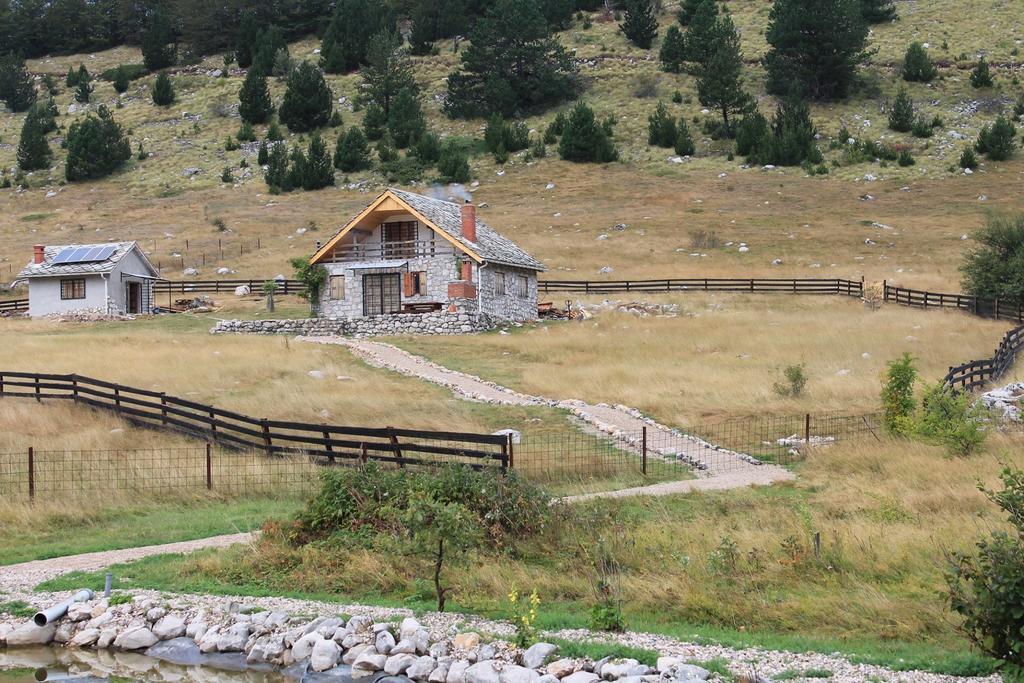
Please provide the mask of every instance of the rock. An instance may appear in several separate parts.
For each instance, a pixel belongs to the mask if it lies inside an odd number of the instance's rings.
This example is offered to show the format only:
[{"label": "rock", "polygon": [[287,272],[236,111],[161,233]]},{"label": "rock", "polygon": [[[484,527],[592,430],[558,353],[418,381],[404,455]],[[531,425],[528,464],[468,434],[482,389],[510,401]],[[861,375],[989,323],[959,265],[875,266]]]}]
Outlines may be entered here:
[{"label": "rock", "polygon": [[549,663],[546,667],[547,673],[555,676],[558,678],[563,678],[573,673],[576,667],[574,661],[570,659],[559,659]]},{"label": "rock", "polygon": [[300,661],[310,657],[313,649],[317,643],[323,639],[319,632],[314,631],[304,635],[295,642],[291,650],[293,660]]},{"label": "rock", "polygon": [[546,674],[540,676],[537,683],[559,683],[559,679],[557,677],[550,674]]},{"label": "rock", "polygon": [[218,652],[243,652],[250,634],[250,629],[247,623],[235,623],[219,636],[216,642]]},{"label": "rock", "polygon": [[91,647],[98,639],[101,631],[97,628],[85,628],[73,636],[68,643],[70,647]]},{"label": "rock", "polygon": [[578,671],[567,676],[561,679],[562,683],[594,683],[600,679],[599,676],[593,673],[584,671]]},{"label": "rock", "polygon": [[691,664],[680,663],[673,668],[676,681],[691,681],[698,680],[702,681],[707,680],[711,672],[703,667]]},{"label": "rock", "polygon": [[234,292],[236,296],[248,296],[251,292],[249,286],[245,285],[241,285],[235,288]]},{"label": "rock", "polygon": [[117,634],[116,628],[108,627],[109,628],[101,629],[100,634],[95,644],[98,649],[108,649],[116,638]]},{"label": "rock", "polygon": [[158,643],[146,650],[144,654],[149,657],[162,660],[176,665],[187,666],[199,664],[203,658],[199,648],[195,641],[187,637],[180,637]]},{"label": "rock", "polygon": [[521,444],[521,432],[510,428],[505,428],[492,432],[492,435],[511,437],[512,444]]},{"label": "rock", "polygon": [[682,659],[678,657],[666,656],[657,657],[656,666],[656,670],[661,673],[669,672],[682,663]]},{"label": "rock", "polygon": [[352,633],[359,633],[367,631],[371,629],[373,625],[373,619],[367,616],[354,616],[348,622],[347,626]]},{"label": "rock", "polygon": [[146,616],[147,620],[151,622],[156,622],[161,619],[166,615],[166,610],[161,607],[153,607],[147,611]]},{"label": "rock", "polygon": [[[430,656],[422,656],[417,658],[412,664],[407,667],[405,674],[412,679],[422,681],[428,680],[430,676],[437,666],[436,660]],[[384,671],[388,671],[387,662]]]},{"label": "rock", "polygon": [[606,680],[613,680],[630,676],[642,676],[651,672],[650,667],[640,664],[636,659],[612,659],[601,667],[600,676]]},{"label": "rock", "polygon": [[280,635],[264,635],[252,642],[246,656],[246,662],[250,664],[269,663],[280,663],[283,658],[283,654],[285,650],[284,638]]},{"label": "rock", "polygon": [[453,647],[466,651],[476,648],[480,642],[480,638],[479,634],[472,632],[458,633],[452,640]]},{"label": "rock", "polygon": [[548,182],[545,187],[546,190],[551,190],[555,188],[555,183],[551,182]]},{"label": "rock", "polygon": [[[416,644],[414,640],[410,638],[404,638],[388,650],[388,654],[415,654],[417,651]],[[379,645],[377,650],[380,650]]]},{"label": "rock", "polygon": [[550,643],[539,642],[528,648],[522,655],[522,662],[524,666],[533,669],[537,669],[544,665],[546,660],[558,651],[558,646]]},{"label": "rock", "polygon": [[385,662],[383,669],[388,675],[396,675],[404,673],[407,669],[415,663],[418,659],[415,655],[402,653],[394,655],[388,658]]},{"label": "rock", "polygon": [[376,654],[376,649],[371,645],[361,644],[357,644],[350,647],[344,654],[342,659],[343,663],[351,665],[364,652],[368,650]]},{"label": "rock", "polygon": [[74,634],[75,623],[63,619],[59,624],[53,638],[53,642],[61,644],[65,644],[69,642]]},{"label": "rock", "polygon": [[185,636],[199,642],[205,634],[208,628],[206,622],[200,619],[196,619],[186,626]]},{"label": "rock", "polygon": [[471,665],[469,662],[462,660],[457,660],[450,665],[447,675],[445,679],[445,683],[466,683],[467,680],[466,675]]},{"label": "rock", "polygon": [[148,648],[160,641],[148,628],[142,626],[129,627],[120,633],[113,642],[113,647],[125,650],[134,650]]},{"label": "rock", "polygon": [[324,671],[333,667],[336,665],[341,654],[340,646],[332,640],[324,639],[320,639],[313,647],[310,662],[311,668],[315,671]]},{"label": "rock", "polygon": [[477,661],[491,660],[495,658],[497,653],[497,649],[494,644],[488,643],[479,647],[477,651]]},{"label": "rock", "polygon": [[437,659],[447,656],[449,653],[449,646],[447,641],[440,641],[429,647],[429,655]]},{"label": "rock", "polygon": [[359,677],[356,672],[360,672],[364,676],[382,670],[387,660],[387,656],[368,649],[359,655],[352,664],[353,670],[353,677]]},{"label": "rock", "polygon": [[500,683],[537,683],[541,677],[539,673],[531,668],[515,665],[511,665],[506,667],[499,673],[499,679]]},{"label": "rock", "polygon": [[465,683],[501,683],[500,674],[493,660],[489,660],[474,664],[465,671]]},{"label": "rock", "polygon": [[[343,625],[342,620],[335,617],[324,619],[317,627],[316,630],[322,636],[327,639],[331,639],[338,628]],[[312,371],[320,373],[319,378],[324,376],[321,371]]]},{"label": "rock", "polygon": [[175,615],[166,615],[157,622],[153,627],[153,633],[161,640],[170,640],[185,635],[186,626],[184,620]]},{"label": "rock", "polygon": [[181,171],[184,177],[192,177],[202,172],[202,169],[197,167],[187,167]]},{"label": "rock", "polygon": [[745,246],[739,246],[738,251],[740,253],[745,253],[749,252],[749,247]]},{"label": "rock", "polygon": [[66,619],[72,622],[79,622],[88,620],[92,618],[92,608],[88,603],[80,602],[76,602],[69,607],[66,614]]},{"label": "rock", "polygon": [[451,665],[450,661],[442,661],[437,663],[436,667],[433,672],[429,675],[428,679],[429,683],[446,683],[446,681]]},{"label": "rock", "polygon": [[394,637],[390,632],[385,630],[378,633],[374,642],[377,652],[384,654],[390,654],[396,645]]},{"label": "rock", "polygon": [[611,267],[609,266],[604,266],[599,269],[599,273],[605,274],[609,274],[615,270]]},{"label": "rock", "polygon": [[399,625],[399,637],[402,639],[407,638],[411,638],[415,633],[423,628],[422,624],[417,619],[410,617],[405,617]]},{"label": "rock", "polygon": [[192,267],[188,267],[183,270],[182,274],[186,276],[196,276],[199,274],[197,269]]}]

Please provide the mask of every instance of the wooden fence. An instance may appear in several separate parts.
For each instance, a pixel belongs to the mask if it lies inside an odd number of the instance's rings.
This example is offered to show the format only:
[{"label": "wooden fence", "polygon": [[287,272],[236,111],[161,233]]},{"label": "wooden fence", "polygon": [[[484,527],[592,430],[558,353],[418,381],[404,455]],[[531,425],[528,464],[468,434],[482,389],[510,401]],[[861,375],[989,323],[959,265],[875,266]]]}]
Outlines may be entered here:
[{"label": "wooden fence", "polygon": [[639,292],[706,291],[731,292],[776,292],[810,294],[835,294],[862,297],[864,292],[863,280],[858,281],[833,278],[828,279],[802,278],[687,278],[679,279],[596,281],[544,280],[538,282],[539,292],[566,292],[580,294],[601,294],[619,292]]},{"label": "wooden fence", "polygon": [[1014,365],[1016,353],[1024,347],[1024,326],[1019,326],[1009,331],[1003,339],[991,358],[973,361],[951,368],[944,378],[944,384],[953,389],[964,389],[970,391],[981,387],[989,381],[999,379]]},{"label": "wooden fence", "polygon": [[200,280],[182,281],[159,280],[154,283],[154,293],[177,293],[188,294],[192,293],[233,292],[238,286],[247,286],[254,293],[259,293],[265,282],[274,282],[278,285],[277,294],[294,294],[302,289],[302,283],[298,280],[265,278],[261,279]]},{"label": "wooden fence", "polygon": [[1024,306],[1020,303],[1009,303],[994,299],[983,299],[971,295],[933,292],[899,287],[890,285],[886,280],[883,284],[883,301],[915,307],[924,308],[937,307],[958,309],[982,317],[1013,321],[1019,323],[1024,323]]},{"label": "wooden fence", "polygon": [[230,448],[261,450],[267,455],[299,454],[313,456],[328,464],[378,461],[399,466],[462,463],[477,469],[498,464],[503,470],[509,466],[510,450],[508,436],[457,432],[444,432],[392,428],[368,428],[259,419],[174,396],[73,374],[52,374],[0,371],[0,397],[15,397],[65,399],[115,413],[136,424],[179,431],[213,441]]},{"label": "wooden fence", "polygon": [[21,299],[16,299],[0,301],[0,313],[26,312],[28,309],[29,301],[26,297]]}]

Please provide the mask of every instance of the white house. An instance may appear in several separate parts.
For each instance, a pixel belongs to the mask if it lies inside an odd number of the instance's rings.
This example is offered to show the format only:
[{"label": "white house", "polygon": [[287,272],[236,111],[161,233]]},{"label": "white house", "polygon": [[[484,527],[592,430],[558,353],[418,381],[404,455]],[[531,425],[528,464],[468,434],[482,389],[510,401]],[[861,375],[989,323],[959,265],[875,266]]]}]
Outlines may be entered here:
[{"label": "white house", "polygon": [[355,318],[386,315],[440,312],[481,313],[496,319],[532,320],[537,318],[537,274],[545,269],[542,263],[477,218],[474,204],[462,204],[395,189],[387,189],[313,254],[310,263],[323,265],[328,270],[329,282],[321,291],[320,316],[334,318]]},{"label": "white house", "polygon": [[29,287],[29,314],[33,317],[74,312],[89,312],[107,315],[124,314],[146,314],[151,312],[154,305],[153,284],[160,274],[136,243],[132,241],[101,244],[35,246],[33,260],[19,274],[18,279],[27,279]]}]

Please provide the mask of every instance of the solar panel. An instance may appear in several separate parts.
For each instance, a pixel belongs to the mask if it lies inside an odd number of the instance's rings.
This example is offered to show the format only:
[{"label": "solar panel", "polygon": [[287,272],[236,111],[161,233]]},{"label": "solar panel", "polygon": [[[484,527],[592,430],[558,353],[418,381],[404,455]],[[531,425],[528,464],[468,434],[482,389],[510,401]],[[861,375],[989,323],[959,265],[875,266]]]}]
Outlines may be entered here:
[{"label": "solar panel", "polygon": [[81,263],[88,262],[104,261],[109,258],[116,250],[116,246],[104,245],[106,246],[86,247],[75,247],[65,249],[58,253],[52,262],[54,264]]}]

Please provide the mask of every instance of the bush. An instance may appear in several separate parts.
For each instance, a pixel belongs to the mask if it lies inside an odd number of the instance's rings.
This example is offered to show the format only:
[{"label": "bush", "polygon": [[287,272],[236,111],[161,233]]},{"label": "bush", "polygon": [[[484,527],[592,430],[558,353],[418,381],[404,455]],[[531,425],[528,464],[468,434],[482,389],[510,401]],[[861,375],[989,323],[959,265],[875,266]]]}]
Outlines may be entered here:
[{"label": "bush", "polygon": [[983,408],[974,404],[973,396],[966,392],[955,393],[941,382],[928,388],[922,398],[921,410],[916,420],[916,433],[926,440],[943,445],[955,455],[964,456],[972,454],[984,441],[987,435],[983,423],[985,417]]},{"label": "bush", "polygon": [[968,147],[963,150],[959,160],[959,166],[963,169],[976,169],[979,163],[974,150],[970,147]]},{"label": "bush", "polygon": [[0,99],[6,103],[8,109],[13,112],[19,112],[28,110],[36,100],[37,96],[32,76],[28,72],[22,59],[12,53],[0,58]]},{"label": "bush", "polygon": [[676,154],[680,156],[693,156],[695,153],[695,144],[684,117],[680,117],[676,130],[676,134],[673,147]]},{"label": "bush", "polygon": [[670,115],[665,104],[659,101],[658,105],[648,119],[648,145],[669,148],[675,145],[677,134],[676,123],[674,117]]},{"label": "bush", "polygon": [[468,161],[468,156],[465,150],[453,140],[448,140],[443,144],[437,166],[439,173],[439,181],[445,183],[465,183],[470,181],[471,173]]},{"label": "bush", "polygon": [[908,436],[913,430],[913,415],[916,405],[914,397],[914,387],[918,374],[914,359],[905,352],[901,358],[888,363],[888,368],[881,395],[883,411],[883,423],[889,432],[895,435]]},{"label": "bush", "polygon": [[256,135],[250,122],[243,120],[240,126],[238,133],[236,134],[236,138],[240,141],[250,142],[256,140]]},{"label": "bush", "polygon": [[122,94],[126,92],[129,86],[129,80],[127,71],[123,65],[117,67],[114,77],[112,80],[113,86],[117,93]]},{"label": "bush", "polygon": [[1009,303],[1024,303],[1024,244],[1024,214],[1006,217],[990,216],[985,227],[973,235],[975,246],[967,253],[961,266],[962,286],[966,293],[984,299],[997,299]]},{"label": "bush", "polygon": [[593,110],[581,100],[572,110],[566,122],[559,145],[559,155],[563,160],[601,163],[613,161],[619,157],[614,147],[609,130],[610,126],[597,123]]},{"label": "bush", "polygon": [[773,390],[777,395],[785,397],[798,397],[802,394],[808,380],[805,365],[801,363],[797,365],[789,365],[783,371],[783,377],[786,383],[774,383]]},{"label": "bush", "polygon": [[487,151],[493,154],[497,161],[501,149],[507,161],[507,154],[526,149],[529,145],[529,130],[524,122],[507,122],[501,114],[494,114],[488,121],[484,135],[484,144]]},{"label": "bush", "polygon": [[988,499],[1005,513],[1013,531],[995,530],[977,541],[974,555],[956,552],[949,553],[946,577],[949,607],[963,619],[962,630],[976,647],[1008,665],[1009,673],[1019,673],[1024,667],[1024,471],[1006,466],[1000,474],[1003,490],[995,491],[979,487]]},{"label": "bush", "polygon": [[175,96],[173,86],[169,77],[166,73],[160,73],[155,80],[152,92],[152,99],[154,103],[159,106],[168,106],[174,102]]},{"label": "bush", "polygon": [[1001,161],[1009,159],[1016,148],[1016,128],[1008,119],[1000,115],[991,126],[987,124],[981,128],[975,147],[977,152],[986,154],[990,160]]},{"label": "bush", "polygon": [[901,149],[897,158],[897,162],[900,167],[907,167],[915,165],[916,162],[908,148]]},{"label": "bush", "polygon": [[413,153],[419,161],[428,166],[436,164],[440,157],[441,151],[441,143],[439,137],[433,132],[427,131],[418,138],[412,149]]},{"label": "bush", "polygon": [[366,108],[364,115],[363,128],[367,139],[373,141],[379,140],[384,134],[387,122],[387,116],[382,108],[376,103],[371,102]]},{"label": "bush", "polygon": [[890,129],[899,132],[908,132],[912,130],[915,119],[913,101],[905,89],[901,88],[898,93],[889,114],[888,123]]},{"label": "bush", "polygon": [[920,117],[915,120],[911,129],[911,133],[914,137],[921,138],[930,138],[933,134],[933,127],[932,122],[922,117]]},{"label": "bush", "polygon": [[[772,121],[770,129],[766,128],[754,145],[750,147],[747,156],[749,162],[782,166],[798,166],[807,161],[820,164],[822,156],[815,143],[814,137],[816,132],[810,117],[809,107],[803,101],[794,97],[788,97],[780,104]],[[758,122],[754,120],[751,124],[758,126]],[[755,130],[747,132],[759,132]]]},{"label": "bush", "polygon": [[973,87],[978,88],[989,88],[993,86],[993,81],[988,62],[983,56],[972,71],[970,77],[970,81]]},{"label": "bush", "polygon": [[751,155],[769,133],[767,119],[759,112],[755,111],[743,118],[736,127],[736,153],[745,156]]},{"label": "bush", "polygon": [[937,76],[937,70],[928,55],[926,50],[920,42],[914,42],[908,48],[905,54],[901,73],[904,80],[910,82],[930,82]]}]

